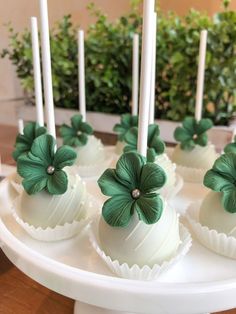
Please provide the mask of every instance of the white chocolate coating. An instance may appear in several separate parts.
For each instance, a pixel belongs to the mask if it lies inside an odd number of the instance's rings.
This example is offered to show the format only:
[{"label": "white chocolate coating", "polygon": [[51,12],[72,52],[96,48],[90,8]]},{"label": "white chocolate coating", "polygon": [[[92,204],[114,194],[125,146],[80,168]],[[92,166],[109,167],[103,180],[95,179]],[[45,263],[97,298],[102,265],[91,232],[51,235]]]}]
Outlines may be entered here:
[{"label": "white chocolate coating", "polygon": [[53,228],[58,225],[63,225],[66,223],[70,223],[75,220],[79,220],[86,217],[86,211],[84,205],[85,200],[86,196],[86,188],[80,177],[77,175],[72,175],[68,174],[68,189],[64,194],[60,195],[51,195],[45,191],[42,191],[34,195],[29,195],[24,191],[23,191],[17,204],[17,213],[20,218],[25,222],[36,227],[40,227],[44,229],[48,227]]},{"label": "white chocolate coating", "polygon": [[210,169],[213,165],[218,156],[215,150],[215,149],[214,145],[209,143],[207,146],[203,147],[198,145],[191,151],[185,151],[180,148],[180,144],[176,146],[172,155],[172,161],[179,165],[187,167],[195,168],[200,169]]},{"label": "white chocolate coating", "polygon": [[121,155],[123,154],[123,150],[126,144],[124,141],[120,141],[118,140],[115,147],[115,152],[117,155]]},{"label": "white chocolate coating", "polygon": [[76,147],[76,151],[78,155],[76,162],[77,166],[85,166],[94,165],[101,162],[105,159],[105,156],[104,147],[100,139],[97,139],[95,136],[91,135],[93,136],[88,136],[88,140],[87,144],[81,147]]},{"label": "white chocolate coating", "polygon": [[155,264],[160,264],[164,261],[171,259],[175,254],[180,242],[178,215],[174,209],[165,204],[162,216],[156,224],[148,225],[141,221],[140,222],[136,213],[132,217],[130,224],[125,228],[109,226],[105,221],[102,216],[99,223],[99,235],[101,246],[105,253],[110,256],[113,260],[117,260],[121,263],[126,263],[130,266],[136,264],[141,267],[147,265],[151,267]]},{"label": "white chocolate coating", "polygon": [[221,192],[216,192],[210,191],[205,198],[202,203],[200,210],[199,217],[199,221],[203,226],[207,226],[209,229],[213,229],[221,233],[225,233],[227,235],[232,236],[236,238],[236,213],[230,213],[225,210],[221,203]]},{"label": "white chocolate coating", "polygon": [[174,186],[176,181],[176,165],[170,160],[168,156],[165,153],[161,155],[156,157],[155,162],[158,165],[165,171],[167,179],[165,184],[163,188],[159,191],[161,195],[165,195],[168,191],[169,189],[173,189]]}]

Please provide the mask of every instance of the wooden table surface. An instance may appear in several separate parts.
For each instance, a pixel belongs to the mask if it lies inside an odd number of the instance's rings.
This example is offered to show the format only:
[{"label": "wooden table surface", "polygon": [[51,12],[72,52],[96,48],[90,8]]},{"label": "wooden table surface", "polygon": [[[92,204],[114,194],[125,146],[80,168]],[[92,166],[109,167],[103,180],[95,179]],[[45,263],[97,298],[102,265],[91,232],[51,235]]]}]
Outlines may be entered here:
[{"label": "wooden table surface", "polygon": [[[72,314],[74,304],[73,300],[60,295],[40,285],[25,275],[20,271],[9,261],[0,249],[0,314]],[[0,152],[2,163],[14,165],[14,161],[11,157],[11,152],[12,152],[16,134],[17,128],[0,125]],[[114,137],[105,135],[97,134],[103,139],[106,144],[110,144],[114,143]],[[236,309],[220,313],[224,314],[236,314]]]}]

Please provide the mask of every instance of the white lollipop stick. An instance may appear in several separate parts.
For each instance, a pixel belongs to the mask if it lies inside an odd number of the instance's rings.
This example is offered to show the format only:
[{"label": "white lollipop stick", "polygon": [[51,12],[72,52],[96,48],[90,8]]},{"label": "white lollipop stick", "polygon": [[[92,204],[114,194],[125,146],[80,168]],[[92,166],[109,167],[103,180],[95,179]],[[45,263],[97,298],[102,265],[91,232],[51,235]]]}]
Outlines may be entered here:
[{"label": "white lollipop stick", "polygon": [[41,27],[41,32],[42,54],[43,75],[44,93],[44,100],[46,112],[47,124],[48,133],[56,138],[55,118],[54,111],[53,94],[52,79],[51,66],[51,62],[50,43],[49,34],[48,15],[47,0],[40,0],[40,5]]},{"label": "white lollipop stick", "polygon": [[37,18],[35,17],[31,17],[31,31],[32,45],[33,59],[34,79],[35,98],[36,102],[36,118],[37,122],[41,127],[44,126],[44,117],[43,108],[42,91],[41,76],[40,55],[39,47],[38,32]]},{"label": "white lollipop stick", "polygon": [[139,75],[139,36],[138,34],[134,34],[133,39],[133,55],[132,74],[132,115],[137,115],[138,113],[138,93]]},{"label": "white lollipop stick", "polygon": [[207,30],[202,30],[201,33],[200,39],[199,58],[198,70],[197,85],[196,99],[195,112],[195,120],[200,121],[202,117],[203,96],[204,88],[204,84],[205,64],[206,55],[207,39]]},{"label": "white lollipop stick", "polygon": [[150,103],[149,120],[149,124],[153,124],[155,119],[155,96],[156,78],[156,44],[157,26],[157,13],[154,13],[153,16],[153,38],[152,57],[152,69],[151,88]]},{"label": "white lollipop stick", "polygon": [[84,32],[83,30],[79,30],[78,35],[78,59],[79,67],[78,65],[79,71],[79,106],[80,114],[82,115],[83,119],[83,121],[86,121],[86,105],[85,86],[85,69],[84,50]]},{"label": "white lollipop stick", "polygon": [[143,11],[143,33],[142,48],[141,71],[140,94],[140,98],[139,105],[140,103],[139,117],[138,148],[138,152],[146,158],[148,129],[149,119],[150,92],[152,60],[152,33],[153,17],[155,0],[144,0]]},{"label": "white lollipop stick", "polygon": [[18,133],[22,135],[24,134],[24,123],[23,119],[18,119]]}]

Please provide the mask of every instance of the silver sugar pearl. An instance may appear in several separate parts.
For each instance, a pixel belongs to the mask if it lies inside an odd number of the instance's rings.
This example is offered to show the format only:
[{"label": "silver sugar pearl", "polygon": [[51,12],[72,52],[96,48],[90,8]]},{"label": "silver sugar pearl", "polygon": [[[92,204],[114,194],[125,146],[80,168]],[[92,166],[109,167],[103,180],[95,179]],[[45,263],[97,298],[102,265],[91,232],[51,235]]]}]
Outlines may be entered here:
[{"label": "silver sugar pearl", "polygon": [[193,137],[194,140],[197,139],[197,134],[194,134]]},{"label": "silver sugar pearl", "polygon": [[55,168],[52,166],[48,166],[47,171],[48,174],[50,175],[54,173],[55,172]]},{"label": "silver sugar pearl", "polygon": [[139,198],[141,194],[139,189],[134,189],[131,194],[132,194],[132,196],[134,199],[138,199]]}]

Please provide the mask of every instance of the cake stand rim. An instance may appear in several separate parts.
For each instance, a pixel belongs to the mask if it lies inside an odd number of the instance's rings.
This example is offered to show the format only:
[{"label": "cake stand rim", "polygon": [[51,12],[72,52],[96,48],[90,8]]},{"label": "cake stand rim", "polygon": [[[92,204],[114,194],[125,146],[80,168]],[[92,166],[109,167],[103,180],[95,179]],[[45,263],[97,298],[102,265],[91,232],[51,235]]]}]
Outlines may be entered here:
[{"label": "cake stand rim", "polygon": [[[151,286],[152,281],[140,281],[110,276],[88,271],[65,264],[50,257],[44,255],[29,247],[12,234],[8,229],[0,217],[0,239],[3,244],[2,250],[5,251],[4,248],[6,246],[26,261],[37,267],[44,265],[45,268],[55,274],[62,275],[66,272],[71,275],[71,279],[75,280],[74,274],[77,274],[76,278],[78,282],[85,282],[89,285],[93,284],[93,287],[103,285],[103,288],[111,289],[111,283],[115,284],[113,288],[120,289],[121,285],[123,290],[135,292],[137,293],[145,291],[152,294],[171,294],[175,295],[186,294],[188,291],[191,295],[194,293],[207,293],[218,290],[232,289],[236,289],[236,278],[231,279],[219,280],[208,282],[180,283],[169,283],[159,282],[157,287],[156,285],[154,293],[152,284]],[[12,261],[14,265],[16,263]]]}]

